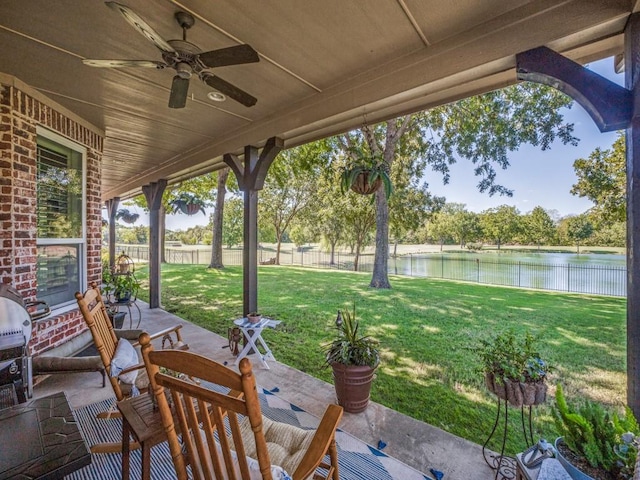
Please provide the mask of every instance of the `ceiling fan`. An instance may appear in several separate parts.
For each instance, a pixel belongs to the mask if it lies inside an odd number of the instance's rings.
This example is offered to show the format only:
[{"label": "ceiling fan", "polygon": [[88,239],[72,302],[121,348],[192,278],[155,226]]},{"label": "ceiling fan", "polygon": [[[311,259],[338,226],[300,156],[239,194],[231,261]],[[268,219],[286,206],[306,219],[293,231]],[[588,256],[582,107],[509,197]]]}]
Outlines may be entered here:
[{"label": "ceiling fan", "polygon": [[258,62],[259,57],[256,51],[250,46],[246,44],[204,52],[197,46],[187,41],[186,36],[187,30],[193,26],[195,22],[194,17],[188,13],[180,11],[175,14],[175,19],[183,30],[183,38],[166,41],[135,12],[126,6],[109,0],[106,5],[117,11],[141,34],[150,41],[160,50],[163,61],[143,60],[103,60],[87,59],[83,60],[84,64],[94,67],[119,68],[124,67],[138,67],[162,69],[169,67],[177,71],[173,79],[169,101],[169,108],[184,108],[186,104],[190,78],[195,74],[205,83],[219,92],[248,107],[254,106],[258,99],[210,72],[210,68]]}]

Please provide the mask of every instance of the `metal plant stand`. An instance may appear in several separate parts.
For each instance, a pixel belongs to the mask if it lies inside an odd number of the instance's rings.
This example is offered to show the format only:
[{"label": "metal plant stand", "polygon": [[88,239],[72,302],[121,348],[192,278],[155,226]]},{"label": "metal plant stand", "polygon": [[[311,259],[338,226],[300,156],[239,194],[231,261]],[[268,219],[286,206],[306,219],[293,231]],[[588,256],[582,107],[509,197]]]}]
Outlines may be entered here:
[{"label": "metal plant stand", "polygon": [[[508,427],[509,409],[507,400],[503,400],[497,396],[497,411],[496,418],[491,433],[483,445],[482,450],[485,462],[496,472],[493,480],[514,479],[516,475],[516,461],[514,457],[504,455],[505,446],[508,433]],[[520,407],[522,432],[526,445],[533,445],[532,420],[532,410],[530,405]],[[503,419],[502,434],[502,440],[500,453],[496,455],[488,452],[486,448],[488,444],[498,429],[501,418]]]}]

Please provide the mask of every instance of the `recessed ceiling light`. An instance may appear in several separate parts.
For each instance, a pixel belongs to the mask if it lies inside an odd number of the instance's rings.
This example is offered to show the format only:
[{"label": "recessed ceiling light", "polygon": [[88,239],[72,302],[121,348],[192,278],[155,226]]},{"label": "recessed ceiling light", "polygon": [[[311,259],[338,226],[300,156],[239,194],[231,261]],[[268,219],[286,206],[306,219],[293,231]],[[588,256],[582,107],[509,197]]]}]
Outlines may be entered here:
[{"label": "recessed ceiling light", "polygon": [[210,100],[218,102],[222,102],[226,100],[226,96],[223,94],[219,92],[215,91],[212,91],[207,94],[207,96]]}]

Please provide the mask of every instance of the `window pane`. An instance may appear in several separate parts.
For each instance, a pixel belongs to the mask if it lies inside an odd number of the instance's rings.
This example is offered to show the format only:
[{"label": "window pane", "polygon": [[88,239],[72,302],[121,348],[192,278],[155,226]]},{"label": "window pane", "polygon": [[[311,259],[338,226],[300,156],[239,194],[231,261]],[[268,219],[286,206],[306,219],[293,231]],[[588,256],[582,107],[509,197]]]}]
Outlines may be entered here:
[{"label": "window pane", "polygon": [[38,238],[82,238],[82,154],[69,148],[39,137],[38,141],[37,164],[37,222]]},{"label": "window pane", "polygon": [[42,245],[37,248],[38,253],[37,260],[37,299],[46,301],[50,307],[75,300],[74,293],[80,290],[79,268],[80,250],[80,245]]}]

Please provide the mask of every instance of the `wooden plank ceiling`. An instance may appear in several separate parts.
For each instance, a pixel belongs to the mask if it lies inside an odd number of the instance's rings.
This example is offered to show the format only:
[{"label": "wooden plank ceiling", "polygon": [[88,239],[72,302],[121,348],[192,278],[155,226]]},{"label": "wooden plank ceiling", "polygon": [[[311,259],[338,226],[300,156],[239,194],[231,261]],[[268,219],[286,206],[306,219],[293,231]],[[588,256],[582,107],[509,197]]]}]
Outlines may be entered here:
[{"label": "wooden plank ceiling", "polygon": [[14,76],[106,133],[103,168],[103,199],[131,196],[151,181],[166,178],[170,183],[220,167],[223,153],[241,153],[245,144],[261,146],[270,136],[281,136],[289,147],[360,126],[515,83],[515,53],[545,45],[583,63],[622,52],[622,33],[628,16],[637,8],[630,0],[454,0],[179,0],[118,0],[140,15],[164,40],[182,39],[182,32],[174,17],[175,11],[189,12],[197,19],[186,38],[204,51],[248,43],[260,54],[260,63],[213,68],[214,73],[258,98],[257,105],[248,108],[230,99],[220,103],[206,98],[212,89],[193,76],[185,109],[169,109],[167,104],[174,70],[93,68],[82,64],[83,59],[126,59],[162,61],[160,51],[129,25],[119,13],[99,0],[3,0],[0,4],[0,73]]}]

